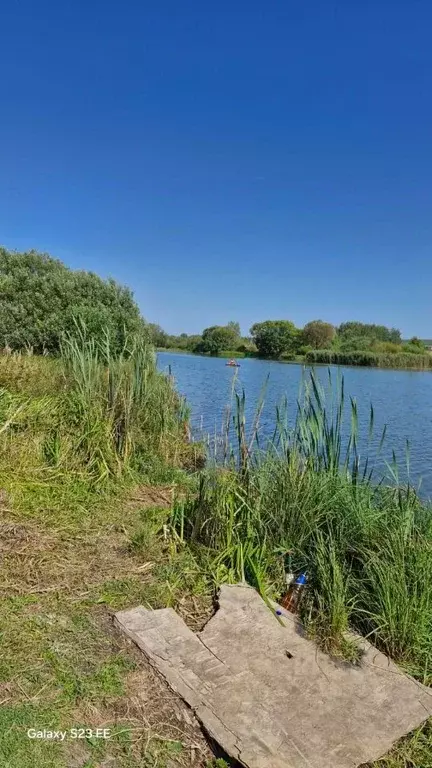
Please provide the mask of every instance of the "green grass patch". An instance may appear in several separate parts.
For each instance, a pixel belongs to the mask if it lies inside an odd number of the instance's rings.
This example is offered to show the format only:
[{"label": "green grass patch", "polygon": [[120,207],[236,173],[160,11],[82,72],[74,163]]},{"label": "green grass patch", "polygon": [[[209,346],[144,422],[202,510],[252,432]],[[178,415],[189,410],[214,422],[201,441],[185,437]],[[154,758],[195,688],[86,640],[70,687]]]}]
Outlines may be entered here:
[{"label": "green grass patch", "polygon": [[[308,629],[328,653],[355,659],[345,633],[354,627],[421,681],[431,685],[432,565],[432,514],[411,489],[374,487],[357,454],[356,404],[350,406],[352,434],[346,455],[342,443],[343,402],[337,401],[328,409],[314,379],[308,384],[294,428],[289,431],[279,408],[277,440],[266,453],[251,454],[245,441],[244,400],[238,396],[236,420],[238,445],[226,468],[193,473],[195,460],[184,440],[187,410],[172,388],[172,382],[157,373],[151,350],[131,346],[119,359],[83,340],[82,347],[70,346],[64,361],[15,356],[0,359],[0,528],[3,559],[0,577],[0,766],[26,768],[35,765],[60,767],[79,762],[88,768],[112,757],[120,768],[190,764],[190,734],[178,732],[178,721],[168,727],[163,707],[168,691],[154,693],[155,711],[148,720],[134,704],[144,668],[140,658],[112,629],[111,612],[140,604],[150,608],[173,606],[195,630],[200,628],[211,613],[215,586],[224,582],[247,580],[265,596],[278,597],[284,586],[282,553],[291,550],[293,569],[308,571],[309,585],[301,610]],[[374,768],[430,768],[431,732],[429,724],[403,742]],[[104,725],[114,729],[111,740],[61,744],[27,738],[27,727],[98,727]],[[204,743],[195,764],[204,767],[209,756]],[[156,487],[137,489],[138,480]]]},{"label": "green grass patch", "polygon": [[67,765],[62,750],[62,745],[57,741],[29,738],[28,731],[34,728],[38,730],[44,728],[55,730],[60,728],[61,720],[57,709],[40,704],[23,703],[14,705],[4,705],[0,707],[0,763],[3,768],[34,768],[35,764],[45,768],[62,768]]}]

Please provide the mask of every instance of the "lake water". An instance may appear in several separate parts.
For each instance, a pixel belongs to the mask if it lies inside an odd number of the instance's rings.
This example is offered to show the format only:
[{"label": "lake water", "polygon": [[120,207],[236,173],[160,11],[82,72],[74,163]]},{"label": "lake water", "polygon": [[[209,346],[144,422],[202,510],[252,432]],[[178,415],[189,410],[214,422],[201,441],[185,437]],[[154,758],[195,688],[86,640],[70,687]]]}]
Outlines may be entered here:
[{"label": "lake water", "polygon": [[[366,434],[371,402],[374,408],[376,437],[370,446],[372,451],[377,447],[384,425],[388,427],[379,465],[379,472],[386,473],[385,461],[391,462],[394,449],[400,468],[400,476],[405,477],[407,439],[410,446],[409,452],[410,478],[412,483],[420,484],[420,494],[426,498],[432,498],[432,372],[422,372],[331,366],[332,376],[343,375],[347,401],[350,395],[357,400],[360,432]],[[245,390],[247,422],[251,424],[263,385],[269,375],[260,427],[263,436],[271,436],[275,425],[275,408],[286,394],[288,401],[288,409],[291,416],[295,416],[296,403],[302,378],[307,373],[302,366],[254,359],[241,359],[241,368],[235,369],[225,366],[225,359],[162,352],[158,354],[158,364],[161,371],[171,369],[178,391],[185,396],[192,410],[192,425],[195,431],[212,434],[220,433],[226,407],[230,400],[233,377],[233,372],[237,371],[237,390]],[[328,382],[328,367],[316,367],[316,372],[324,387]]]}]

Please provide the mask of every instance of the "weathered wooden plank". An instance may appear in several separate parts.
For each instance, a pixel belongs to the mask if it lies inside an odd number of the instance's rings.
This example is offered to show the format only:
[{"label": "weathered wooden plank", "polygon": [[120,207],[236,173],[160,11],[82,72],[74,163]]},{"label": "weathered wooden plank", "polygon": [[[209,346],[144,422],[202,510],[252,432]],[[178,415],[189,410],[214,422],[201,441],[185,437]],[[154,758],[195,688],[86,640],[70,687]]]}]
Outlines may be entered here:
[{"label": "weathered wooden plank", "polygon": [[292,615],[284,613],[284,626],[280,625],[255,590],[243,585],[221,587],[218,610],[200,634],[194,634],[172,608],[150,611],[141,607],[117,613],[115,619],[117,626],[136,643],[150,661],[165,677],[169,684],[191,707],[206,730],[230,755],[249,768],[352,768],[378,758],[388,751],[396,740],[423,722],[432,712],[432,693],[405,675],[389,660],[363,640],[365,653],[359,666],[338,663],[317,650],[316,646],[302,635],[301,628]]}]

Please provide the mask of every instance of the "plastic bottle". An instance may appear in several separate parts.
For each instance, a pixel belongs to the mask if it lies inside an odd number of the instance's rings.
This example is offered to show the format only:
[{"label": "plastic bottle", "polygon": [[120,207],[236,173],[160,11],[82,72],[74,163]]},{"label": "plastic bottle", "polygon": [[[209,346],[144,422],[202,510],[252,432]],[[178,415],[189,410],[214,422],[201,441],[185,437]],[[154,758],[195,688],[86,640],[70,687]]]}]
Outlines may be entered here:
[{"label": "plastic bottle", "polygon": [[291,612],[296,614],[307,580],[306,574],[302,572],[290,586],[288,590],[281,600],[282,607]]},{"label": "plastic bottle", "polygon": [[289,589],[289,588],[291,585],[295,580],[295,575],[290,570],[289,572],[285,572],[285,580],[287,592]]},{"label": "plastic bottle", "polygon": [[288,592],[289,588],[295,579],[295,575],[292,571],[292,566],[291,559],[292,551],[290,550],[285,553],[284,562],[284,572],[286,588],[286,592]]}]

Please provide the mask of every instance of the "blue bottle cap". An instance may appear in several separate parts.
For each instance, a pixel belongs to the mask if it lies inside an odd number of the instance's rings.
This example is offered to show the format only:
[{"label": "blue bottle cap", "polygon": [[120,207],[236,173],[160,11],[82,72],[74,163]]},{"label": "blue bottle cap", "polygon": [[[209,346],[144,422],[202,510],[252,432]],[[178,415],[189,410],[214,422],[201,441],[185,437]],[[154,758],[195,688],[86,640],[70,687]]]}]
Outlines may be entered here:
[{"label": "blue bottle cap", "polygon": [[276,610],[276,614],[278,615],[282,615],[282,611],[280,610]]},{"label": "blue bottle cap", "polygon": [[307,582],[307,578],[306,573],[303,573],[299,575],[295,582],[296,585],[305,585]]}]

